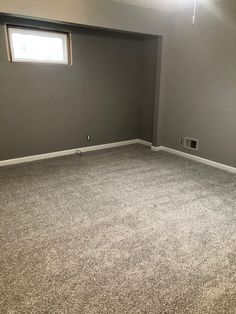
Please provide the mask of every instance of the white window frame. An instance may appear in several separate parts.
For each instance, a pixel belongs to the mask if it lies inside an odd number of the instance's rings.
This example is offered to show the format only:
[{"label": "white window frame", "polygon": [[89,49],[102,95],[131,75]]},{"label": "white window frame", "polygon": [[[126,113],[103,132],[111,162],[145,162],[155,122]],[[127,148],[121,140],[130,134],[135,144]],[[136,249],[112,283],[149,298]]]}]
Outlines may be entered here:
[{"label": "white window frame", "polygon": [[[51,30],[40,28],[29,27],[23,26],[10,25],[6,25],[9,59],[11,62],[24,63],[36,63],[66,65],[72,65],[71,40],[71,36],[70,32],[66,32]],[[21,58],[15,57],[14,52],[14,46],[12,36],[15,32],[22,34],[30,34],[37,35],[54,38],[61,38],[63,42],[63,55],[64,57],[62,61],[57,60],[47,59],[42,60],[31,58]]]}]

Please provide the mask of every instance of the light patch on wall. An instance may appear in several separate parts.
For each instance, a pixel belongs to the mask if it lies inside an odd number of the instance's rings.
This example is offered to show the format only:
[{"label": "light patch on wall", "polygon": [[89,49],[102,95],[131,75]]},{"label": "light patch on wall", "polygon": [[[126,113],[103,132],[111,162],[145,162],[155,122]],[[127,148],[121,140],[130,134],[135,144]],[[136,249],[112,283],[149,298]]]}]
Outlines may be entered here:
[{"label": "light patch on wall", "polygon": [[224,5],[225,0],[198,0],[199,2],[205,10],[207,10],[210,15],[213,16],[219,21],[227,28],[236,31],[235,13],[236,11],[236,1],[234,2],[234,6],[235,10],[226,10],[227,6]]},{"label": "light patch on wall", "polygon": [[184,8],[189,7],[193,5],[193,0],[113,0],[111,1],[125,3],[131,5],[138,6],[146,8],[153,8],[158,10],[167,11],[176,11],[182,9],[180,8]]}]

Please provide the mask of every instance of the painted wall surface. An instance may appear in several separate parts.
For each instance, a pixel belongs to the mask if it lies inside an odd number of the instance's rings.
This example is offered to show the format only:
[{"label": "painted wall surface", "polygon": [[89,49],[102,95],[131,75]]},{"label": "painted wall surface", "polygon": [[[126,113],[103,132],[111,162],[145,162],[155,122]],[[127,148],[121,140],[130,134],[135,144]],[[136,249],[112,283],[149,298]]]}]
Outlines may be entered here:
[{"label": "painted wall surface", "polygon": [[142,64],[143,69],[142,82],[142,94],[140,114],[140,131],[139,138],[151,142],[155,139],[153,135],[153,128],[155,123],[158,123],[154,120],[155,100],[156,80],[156,76],[160,75],[160,69],[156,69],[156,63],[161,61],[157,57],[157,53],[160,43],[160,39],[151,39],[153,38],[145,40],[145,45],[142,46],[145,58],[142,58],[143,66]]},{"label": "painted wall surface", "polygon": [[[69,26],[3,17],[1,21],[0,36],[0,107],[1,111],[0,120],[0,160],[13,158],[106,143],[139,138],[152,141],[152,131],[154,96],[155,70],[150,64],[155,64],[156,50],[156,40],[135,35],[116,33],[99,30],[92,30]],[[68,30],[72,31],[73,59],[73,66],[36,64],[12,63],[8,61],[3,23],[7,21],[11,23],[22,24]],[[91,142],[87,142],[86,135],[91,135]],[[151,82],[147,88],[146,81]]]},{"label": "painted wall surface", "polygon": [[[236,60],[235,56],[236,46],[235,36],[236,32],[236,0],[198,0],[196,28],[192,28],[191,24],[192,12],[192,1],[184,0],[169,1],[169,11],[143,8],[106,0],[62,0],[42,1],[34,0],[30,1],[24,0],[0,0],[0,12],[6,12],[57,20],[139,32],[158,34],[163,36],[162,61],[160,83],[160,94],[156,98],[156,109],[154,117],[158,122],[155,132],[156,136],[154,141],[156,146],[163,145],[185,151],[179,143],[179,137],[187,136],[199,138],[199,150],[196,154],[202,157],[207,158],[236,167]],[[194,154],[193,150],[187,152]]]},{"label": "painted wall surface", "polygon": [[166,33],[166,24],[167,16],[161,11],[145,8],[141,8],[137,6],[132,6],[110,0],[39,0],[0,0],[0,12],[45,19],[93,26],[124,30],[160,35]]},{"label": "painted wall surface", "polygon": [[183,0],[168,0],[168,5],[166,0],[157,1],[155,8],[146,6],[146,0],[143,8],[135,5],[128,5],[118,1],[106,0],[40,0],[42,1],[34,0],[0,0],[0,12],[42,19],[79,24],[112,29],[134,32],[158,35],[163,36],[162,45],[162,50],[158,52],[157,58],[162,61],[160,68],[156,67],[160,73],[160,77],[156,80],[155,93],[155,115],[154,119],[155,127],[153,139],[153,145],[158,146],[163,144],[163,131],[162,120],[165,97],[165,86],[167,59],[168,37],[169,28],[171,27],[170,18],[172,14],[175,10],[182,9],[181,5]]},{"label": "painted wall surface", "polygon": [[196,25],[194,29],[191,25],[191,10],[184,10],[173,16],[173,28],[169,37],[168,52],[168,60],[163,124],[164,144],[169,147],[194,154],[194,152],[184,149],[179,143],[179,137],[191,137],[199,139],[199,150],[196,155],[218,162],[236,167],[236,0],[231,0],[225,1],[200,1],[198,7]]}]

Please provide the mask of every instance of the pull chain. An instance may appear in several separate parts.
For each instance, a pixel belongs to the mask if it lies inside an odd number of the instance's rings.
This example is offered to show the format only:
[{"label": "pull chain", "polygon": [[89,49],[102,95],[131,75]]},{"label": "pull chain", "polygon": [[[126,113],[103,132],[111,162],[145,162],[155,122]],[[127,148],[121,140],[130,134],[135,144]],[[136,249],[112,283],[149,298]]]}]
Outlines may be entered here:
[{"label": "pull chain", "polygon": [[192,24],[193,28],[195,25],[196,16],[197,4],[197,0],[193,0],[193,11]]}]

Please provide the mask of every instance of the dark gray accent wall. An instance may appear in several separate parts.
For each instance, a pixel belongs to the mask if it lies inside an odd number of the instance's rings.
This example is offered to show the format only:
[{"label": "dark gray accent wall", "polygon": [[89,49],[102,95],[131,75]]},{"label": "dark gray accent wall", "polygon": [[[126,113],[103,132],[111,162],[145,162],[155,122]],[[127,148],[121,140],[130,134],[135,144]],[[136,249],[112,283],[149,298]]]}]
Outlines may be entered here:
[{"label": "dark gray accent wall", "polygon": [[153,142],[153,133],[154,123],[158,123],[154,119],[155,94],[157,86],[156,85],[156,76],[159,76],[156,72],[156,64],[158,55],[157,54],[157,50],[160,40],[160,39],[151,38],[146,40],[143,46],[144,51],[143,54],[147,57],[142,58],[143,63],[142,90],[142,96],[143,98],[141,102],[140,125],[140,133],[139,138],[148,141]]},{"label": "dark gray accent wall", "polygon": [[[236,0],[230,0],[226,1],[201,1],[198,5],[196,25],[193,29],[191,25],[192,7],[184,8],[172,16],[173,28],[168,39],[168,61],[166,77],[166,84],[164,110],[164,116],[163,145],[222,163],[236,167]],[[179,143],[179,138],[184,136],[199,139],[199,148],[197,152],[185,149]]]},{"label": "dark gray accent wall", "polygon": [[[155,82],[155,69],[157,42],[157,37],[148,37],[140,35],[111,32],[65,25],[0,16],[0,160],[69,149],[73,148],[139,138],[152,141]],[[73,56],[73,66],[15,63],[10,63],[7,58],[5,35],[3,26],[5,22],[21,25],[41,26],[59,30],[69,30],[72,34]],[[91,135],[91,142],[87,142],[86,138],[87,134]]]}]

